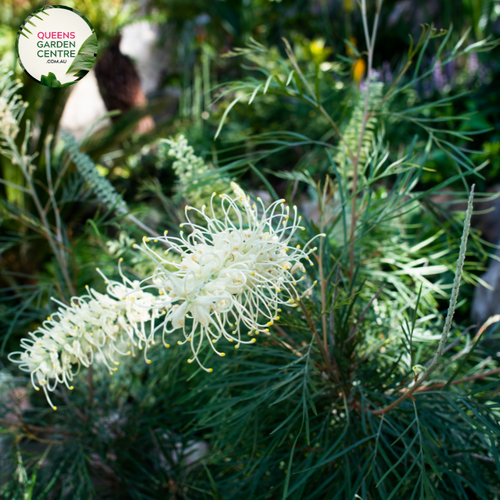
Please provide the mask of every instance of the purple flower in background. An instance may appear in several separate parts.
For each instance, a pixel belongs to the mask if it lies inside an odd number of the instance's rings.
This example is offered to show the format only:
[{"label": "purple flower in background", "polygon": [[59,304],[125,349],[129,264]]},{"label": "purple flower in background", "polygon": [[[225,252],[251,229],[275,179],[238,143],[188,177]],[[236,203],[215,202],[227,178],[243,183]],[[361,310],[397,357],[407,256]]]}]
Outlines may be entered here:
[{"label": "purple flower in background", "polygon": [[436,61],[434,57],[432,60],[432,64],[434,68],[433,71],[433,78],[436,90],[442,91],[446,83],[445,77],[443,73],[443,70],[441,66],[441,61],[439,60]]},{"label": "purple flower in background", "polygon": [[[381,81],[381,73],[378,71],[372,68],[370,71],[370,73],[369,77],[370,81]],[[360,90],[363,94],[366,88],[366,78],[360,85]]]},{"label": "purple flower in background", "polygon": [[447,82],[451,85],[453,85],[454,81],[455,73],[455,60],[451,60],[445,67],[445,73]]},{"label": "purple flower in background", "polygon": [[477,53],[471,53],[468,58],[466,67],[468,75],[468,80],[470,84],[476,78],[476,85],[484,84],[491,81],[491,72],[488,67],[480,62],[479,58]]},{"label": "purple flower in background", "polygon": [[388,61],[384,61],[382,65],[382,70],[383,80],[386,84],[391,82],[393,78],[393,74],[390,68],[390,65]]},{"label": "purple flower in background", "polygon": [[479,67],[479,61],[477,53],[471,53],[469,56],[467,63],[467,71],[470,77],[471,77],[475,76],[478,71]]}]

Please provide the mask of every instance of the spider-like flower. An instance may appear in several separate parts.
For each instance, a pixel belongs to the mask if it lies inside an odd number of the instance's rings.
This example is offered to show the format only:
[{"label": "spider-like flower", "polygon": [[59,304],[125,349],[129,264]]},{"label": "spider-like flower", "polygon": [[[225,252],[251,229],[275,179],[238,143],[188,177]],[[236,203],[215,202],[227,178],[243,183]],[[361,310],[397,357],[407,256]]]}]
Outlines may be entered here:
[{"label": "spider-like flower", "polygon": [[4,97],[0,95],[0,135],[5,137],[9,137],[13,139],[16,137],[19,129],[17,122],[12,114],[10,108],[9,103]]},{"label": "spider-like flower", "polygon": [[115,354],[124,355],[135,355],[134,347],[142,349],[147,341],[145,330],[146,323],[160,316],[161,312],[158,308],[154,308],[154,296],[141,290],[137,281],[132,282],[122,275],[124,282],[111,282],[103,275],[108,285],[107,294],[102,294],[88,287],[86,295],[72,298],[70,306],[53,299],[60,307],[36,330],[20,342],[22,351],[11,353],[9,359],[19,364],[22,370],[31,373],[32,384],[37,391],[41,386],[50,405],[55,409],[48,394],[56,389],[58,384],[63,383],[72,391],[71,383],[81,366],[90,367],[98,353],[111,374],[118,370],[119,362],[115,360]]},{"label": "spider-like flower", "polygon": [[[312,265],[309,255],[316,249],[309,247],[312,241],[307,242],[303,249],[299,244],[292,248],[291,241],[298,229],[302,229],[296,207],[291,211],[284,200],[275,201],[267,209],[258,197],[259,209],[244,194],[234,198],[220,194],[222,215],[217,217],[214,208],[214,193],[211,199],[209,215],[205,206],[201,210],[191,207],[186,207],[187,222],[180,226],[190,228],[188,235],[181,231],[179,237],[163,236],[153,240],[165,243],[170,248],[163,254],[168,255],[172,250],[181,254],[181,261],[170,260],[148,246],[149,239],[144,236],[145,249],[157,263],[157,268],[151,279],[152,283],[143,288],[160,288],[160,294],[165,293],[166,301],[158,300],[166,313],[162,320],[151,332],[151,338],[160,329],[166,346],[165,335],[180,329],[184,337],[178,344],[190,342],[193,355],[187,362],[197,361],[204,370],[211,372],[199,359],[200,350],[207,341],[217,355],[224,356],[214,345],[222,338],[235,343],[235,347],[256,342],[254,335],[269,332],[269,327],[278,321],[282,306],[296,307],[301,295],[296,286],[304,277],[305,269],[301,261],[306,260]],[[195,212],[204,222],[205,228],[190,220],[190,212]],[[244,340],[241,333],[247,333],[251,338]]]}]

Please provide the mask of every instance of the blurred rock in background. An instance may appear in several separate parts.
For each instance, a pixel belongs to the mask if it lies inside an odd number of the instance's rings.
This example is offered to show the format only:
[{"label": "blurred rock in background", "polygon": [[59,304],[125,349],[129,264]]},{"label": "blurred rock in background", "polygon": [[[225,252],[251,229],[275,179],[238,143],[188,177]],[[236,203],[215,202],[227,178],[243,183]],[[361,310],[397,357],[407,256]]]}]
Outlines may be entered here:
[{"label": "blurred rock in background", "polygon": [[[122,53],[120,49],[121,36],[117,36],[112,40],[107,48],[98,60],[95,66],[95,72],[100,92],[107,110],[110,111],[118,110],[124,113],[136,107],[142,107],[146,106],[147,100],[144,92],[141,87],[140,77],[130,57]],[[148,132],[154,128],[154,122],[151,116],[148,115],[141,119],[136,127],[136,131],[140,133]],[[116,121],[120,116],[113,116],[112,120]]]},{"label": "blurred rock in background", "polygon": [[473,319],[479,324],[483,324],[489,317],[496,314],[500,314],[500,249],[496,254],[497,260],[492,259],[486,272],[480,278],[492,288],[487,288],[480,284],[476,287],[473,301],[471,314]]},{"label": "blurred rock in background", "polygon": [[[66,105],[61,123],[62,128],[73,133],[77,140],[81,140],[88,129],[108,112],[115,109],[125,112],[134,107],[143,106],[147,103],[147,95],[154,94],[158,89],[162,74],[168,65],[168,52],[158,48],[159,27],[145,20],[125,26],[120,37],[116,38],[101,57],[93,70],[75,85]],[[143,133],[152,129],[154,125],[153,117],[147,116],[138,123],[137,132]],[[112,120],[106,119],[98,127],[109,126]]]},{"label": "blurred rock in background", "polygon": [[168,47],[159,47],[158,41],[159,41],[161,34],[159,26],[144,20],[125,26],[122,32],[120,47],[121,53],[130,57],[133,61],[138,74],[143,92],[147,95],[157,92],[160,83],[162,73],[168,65],[169,57]]},{"label": "blurred rock in background", "polygon": [[[477,323],[482,324],[491,316],[496,314],[500,314],[500,248],[496,253],[496,259],[492,259],[486,272],[480,278],[492,288],[488,288],[480,284],[476,287],[471,312],[472,317]],[[476,210],[487,212],[479,216],[475,225],[481,232],[484,239],[493,244],[500,244],[500,197],[484,203],[475,203]],[[492,194],[496,193],[500,193],[500,186],[497,185],[489,190]]]},{"label": "blurred rock in background", "polygon": [[[89,128],[106,114],[107,110],[102,98],[100,94],[94,70],[92,69],[86,76],[75,85],[65,107],[61,120],[61,128],[72,133],[78,141],[81,141]],[[95,129],[110,125],[111,121],[105,118]]]}]

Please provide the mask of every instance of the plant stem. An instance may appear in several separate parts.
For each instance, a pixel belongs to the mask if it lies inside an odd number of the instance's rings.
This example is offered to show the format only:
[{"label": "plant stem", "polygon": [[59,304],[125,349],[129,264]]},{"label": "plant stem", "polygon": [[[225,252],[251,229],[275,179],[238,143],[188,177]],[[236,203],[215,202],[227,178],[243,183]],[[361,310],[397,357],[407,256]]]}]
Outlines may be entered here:
[{"label": "plant stem", "polygon": [[339,138],[345,146],[351,161],[354,159],[354,154],[351,149],[347,141],[341,132],[337,124],[331,117],[325,109],[318,100],[304,75],[303,74],[297,62],[292,49],[288,41],[284,38],[282,38],[285,44],[285,49],[288,56],[295,70],[301,79],[311,95],[311,96],[316,102],[316,107],[323,115],[328,121],[339,137]]},{"label": "plant stem", "polygon": [[[327,337],[328,333],[326,312],[327,308],[326,297],[326,286],[327,284],[324,276],[323,263],[323,254],[324,238],[320,238],[318,264],[319,268],[321,287],[321,297],[322,307],[321,307],[323,334],[323,340],[324,350],[328,358],[329,358]],[[319,192],[320,198],[320,232],[324,234],[325,218],[325,213],[324,215],[326,191],[328,184],[328,178],[327,178],[324,185],[323,192]],[[320,190],[318,184],[318,192]]]},{"label": "plant stem", "polygon": [[[500,368],[496,368],[482,373],[466,377],[456,380],[451,381],[449,385],[455,385],[466,382],[471,381],[478,380],[500,373]],[[419,388],[414,392],[423,392],[441,388],[446,386],[448,383],[436,383],[431,385]]]},{"label": "plant stem", "polygon": [[473,206],[474,188],[473,184],[468,201],[468,206],[465,217],[464,225],[456,271],[447,315],[439,343],[433,359],[429,367],[407,392],[395,401],[386,407],[373,411],[373,415],[383,415],[399,405],[403,401],[412,395],[422,384],[436,368],[441,357],[450,331],[459,293],[460,282],[462,277],[464,264]]},{"label": "plant stem", "polygon": [[159,236],[155,231],[138,219],[133,215],[129,213],[125,216],[139,227],[142,229],[151,236],[153,237],[157,237]]},{"label": "plant stem", "polygon": [[53,136],[49,135],[46,140],[45,146],[46,164],[47,188],[48,186],[49,197],[54,211],[56,223],[56,238],[58,242],[62,243],[62,226],[61,222],[59,209],[56,202],[55,197],[55,193],[53,187],[52,181],[51,168],[50,147]]},{"label": "plant stem", "polygon": [[356,207],[358,183],[358,169],[360,156],[367,124],[370,116],[369,107],[370,85],[370,77],[373,64],[373,57],[376,37],[381,9],[383,0],[378,0],[371,37],[368,30],[367,14],[366,9],[366,0],[362,0],[361,6],[361,10],[366,41],[368,52],[368,64],[367,71],[363,122],[357,148],[356,154],[352,160],[353,166],[353,178],[351,208],[351,223],[350,246],[350,271],[349,273],[351,280],[354,275],[354,238],[357,218],[356,213]]},{"label": "plant stem", "polygon": [[298,302],[301,308],[308,323],[316,343],[324,359],[327,370],[333,378],[337,380],[337,376],[333,371],[328,353],[324,348],[322,341],[313,322],[310,317],[309,313],[306,307],[300,299]]},{"label": "plant stem", "polygon": [[[15,157],[15,162],[19,165],[27,183],[29,193],[34,203],[40,217],[42,224],[45,229],[45,235],[52,250],[57,260],[66,285],[71,295],[75,295],[76,291],[70,278],[65,260],[62,254],[63,250],[57,246],[53,238],[51,228],[34,186],[32,177],[30,171],[30,163],[27,164],[25,158],[20,152],[16,144],[8,137],[7,139],[9,146]],[[30,124],[28,122],[26,134],[29,134]]]}]

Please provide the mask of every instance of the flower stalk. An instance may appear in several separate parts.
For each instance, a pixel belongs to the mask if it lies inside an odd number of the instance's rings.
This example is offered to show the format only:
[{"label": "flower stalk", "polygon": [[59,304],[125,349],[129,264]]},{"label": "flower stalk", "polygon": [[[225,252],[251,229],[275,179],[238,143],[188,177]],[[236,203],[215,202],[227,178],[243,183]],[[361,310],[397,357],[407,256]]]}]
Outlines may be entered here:
[{"label": "flower stalk", "polygon": [[383,415],[399,405],[403,401],[412,395],[422,384],[436,368],[443,354],[443,351],[447,341],[456,307],[458,299],[460,284],[462,276],[466,253],[468,236],[469,234],[473,208],[474,189],[475,187],[473,184],[468,201],[468,207],[465,216],[463,231],[461,241],[459,254],[449,306],[445,322],[439,343],[435,354],[429,366],[415,382],[413,386],[394,402],[386,407],[373,411],[374,415]]},{"label": "flower stalk", "polygon": [[[168,348],[167,335],[179,330],[183,337],[177,344],[191,343],[192,356],[187,362],[197,361],[205,371],[212,372],[199,359],[203,346],[208,344],[216,355],[225,356],[215,345],[223,338],[238,348],[242,344],[253,344],[260,333],[269,335],[269,327],[279,320],[282,307],[297,307],[301,296],[296,286],[306,278],[296,274],[306,272],[302,259],[313,265],[309,255],[317,249],[311,248],[312,238],[304,245],[290,246],[297,230],[305,230],[295,207],[291,210],[284,200],[278,200],[266,208],[259,197],[259,207],[243,194],[234,198],[224,194],[220,195],[220,210],[214,207],[215,192],[208,208],[203,206],[201,210],[190,206],[186,207],[187,222],[180,226],[190,230],[188,234],[181,231],[179,237],[165,235],[154,240],[165,244],[170,248],[161,255],[147,245],[152,239],[144,237],[142,250],[155,260],[158,268],[143,289],[155,288],[158,292],[157,305],[166,311],[162,321],[151,331],[149,342],[153,341],[156,332],[161,331],[163,343]],[[181,254],[181,261],[169,259],[170,250]],[[197,220],[204,220],[204,227],[196,223],[189,213],[194,213]]]}]

